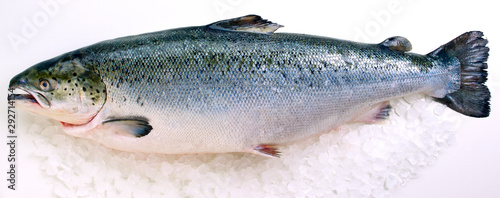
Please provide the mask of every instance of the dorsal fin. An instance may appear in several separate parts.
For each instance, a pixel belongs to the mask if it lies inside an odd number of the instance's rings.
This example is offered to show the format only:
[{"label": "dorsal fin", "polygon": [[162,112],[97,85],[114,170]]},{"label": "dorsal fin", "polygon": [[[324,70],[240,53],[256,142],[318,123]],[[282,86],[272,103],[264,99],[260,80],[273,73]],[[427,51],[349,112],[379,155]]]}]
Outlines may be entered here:
[{"label": "dorsal fin", "polygon": [[209,28],[228,31],[240,31],[247,32],[262,33],[271,34],[279,28],[283,26],[264,19],[257,15],[247,15],[241,17],[230,19],[219,21],[208,25]]},{"label": "dorsal fin", "polygon": [[412,48],[412,46],[409,40],[403,37],[399,36],[395,36],[387,39],[380,43],[379,45],[387,47],[390,49],[391,49],[404,52],[410,51]]}]

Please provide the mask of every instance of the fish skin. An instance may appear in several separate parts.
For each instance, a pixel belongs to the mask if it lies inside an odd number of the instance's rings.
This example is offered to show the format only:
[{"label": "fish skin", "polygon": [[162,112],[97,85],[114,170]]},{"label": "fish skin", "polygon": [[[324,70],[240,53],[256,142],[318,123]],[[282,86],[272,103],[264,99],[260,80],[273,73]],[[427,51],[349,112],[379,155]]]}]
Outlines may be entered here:
[{"label": "fish skin", "polygon": [[[173,154],[192,153],[247,152],[259,153],[258,148],[274,155],[274,146],[299,140],[316,134],[328,132],[342,124],[356,122],[372,123],[385,118],[389,108],[387,101],[413,94],[422,93],[437,98],[445,98],[461,89],[461,60],[452,54],[422,55],[407,52],[411,47],[408,41],[401,37],[379,44],[366,44],[315,36],[286,33],[259,33],[210,27],[218,22],[205,26],[181,28],[115,39],[102,42],[70,52],[35,66],[13,78],[10,88],[22,87],[18,82],[30,70],[37,71],[62,65],[70,65],[87,69],[81,75],[100,76],[100,81],[93,81],[95,87],[101,87],[100,96],[105,97],[105,101],[86,124],[76,123],[63,123],[63,127],[68,134],[96,140],[107,146],[121,150]],[[127,136],[122,133],[146,125],[153,129]],[[489,114],[489,92],[481,91],[482,100],[486,100]],[[122,119],[136,120],[119,126]],[[70,105],[60,98],[57,102],[63,105]],[[262,20],[259,16],[256,21]]]}]

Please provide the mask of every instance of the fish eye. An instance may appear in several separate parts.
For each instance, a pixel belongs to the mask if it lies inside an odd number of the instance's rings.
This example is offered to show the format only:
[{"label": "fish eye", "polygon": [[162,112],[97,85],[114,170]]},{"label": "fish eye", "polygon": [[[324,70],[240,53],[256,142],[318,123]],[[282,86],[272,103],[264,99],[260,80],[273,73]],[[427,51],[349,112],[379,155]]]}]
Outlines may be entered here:
[{"label": "fish eye", "polygon": [[49,81],[45,79],[41,79],[40,82],[40,89],[43,91],[49,91],[53,88],[52,87]]}]

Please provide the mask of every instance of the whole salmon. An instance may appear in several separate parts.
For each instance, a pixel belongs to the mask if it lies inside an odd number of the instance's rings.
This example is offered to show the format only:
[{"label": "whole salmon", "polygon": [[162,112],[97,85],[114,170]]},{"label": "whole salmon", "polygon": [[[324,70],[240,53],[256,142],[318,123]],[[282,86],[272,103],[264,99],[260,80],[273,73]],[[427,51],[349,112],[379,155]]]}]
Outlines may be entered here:
[{"label": "whole salmon", "polygon": [[328,132],[345,123],[373,123],[386,118],[390,110],[389,100],[419,93],[427,94],[456,111],[472,117],[488,117],[490,110],[489,104],[490,93],[485,84],[488,53],[487,41],[481,32],[475,31],[466,33],[426,55],[410,53],[411,43],[403,37],[391,37],[378,44],[366,44],[309,35],[284,33],[274,33],[281,25],[265,20],[255,14],[221,21],[204,26],[181,28],[104,41],[59,56],[37,64],[14,77],[10,82],[10,88],[24,90],[27,94],[17,94],[12,97],[18,106],[32,113],[47,116],[61,122],[64,130],[70,135],[92,139],[118,150],[172,154],[218,152],[249,152],[270,156],[280,156],[275,146],[302,139],[315,134]]}]

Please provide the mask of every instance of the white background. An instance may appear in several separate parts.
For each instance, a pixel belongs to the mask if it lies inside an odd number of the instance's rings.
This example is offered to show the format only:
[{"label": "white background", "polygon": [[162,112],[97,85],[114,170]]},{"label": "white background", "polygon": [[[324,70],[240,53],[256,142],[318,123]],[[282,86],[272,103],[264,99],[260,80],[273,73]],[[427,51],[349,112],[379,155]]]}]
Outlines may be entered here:
[{"label": "white background", "polygon": [[[278,32],[290,32],[311,34],[364,42],[379,42],[390,36],[399,35],[404,36],[412,42],[414,53],[427,53],[466,31],[482,30],[490,41],[489,78],[488,85],[492,93],[492,113],[489,118],[481,119],[464,118],[463,128],[457,132],[457,142],[445,150],[434,165],[418,172],[418,178],[392,192],[392,197],[500,197],[500,132],[498,128],[500,119],[500,74],[498,49],[500,49],[498,21],[499,15],[492,1],[419,1],[397,0],[371,1],[261,1],[221,0],[169,2],[148,0],[140,1],[124,1],[112,0],[104,2],[95,0],[86,1],[66,0],[24,0],[12,1],[2,0],[0,4],[0,88],[7,89],[10,78],[32,65],[71,50],[107,39],[172,28],[207,24],[218,20],[250,14],[256,14],[285,26]],[[15,193],[7,189],[7,184],[4,179],[0,183],[0,197],[17,197],[50,195],[52,189],[46,185],[36,166],[30,166],[29,154],[33,148],[28,137],[24,138],[20,129],[18,143],[18,189]],[[1,128],[0,178],[5,178],[7,166],[6,125],[7,116],[2,114]],[[7,105],[6,91],[1,91],[0,101]],[[31,117],[18,111],[18,115],[23,116],[19,125]],[[3,112],[7,111],[6,106],[2,105]]]}]

